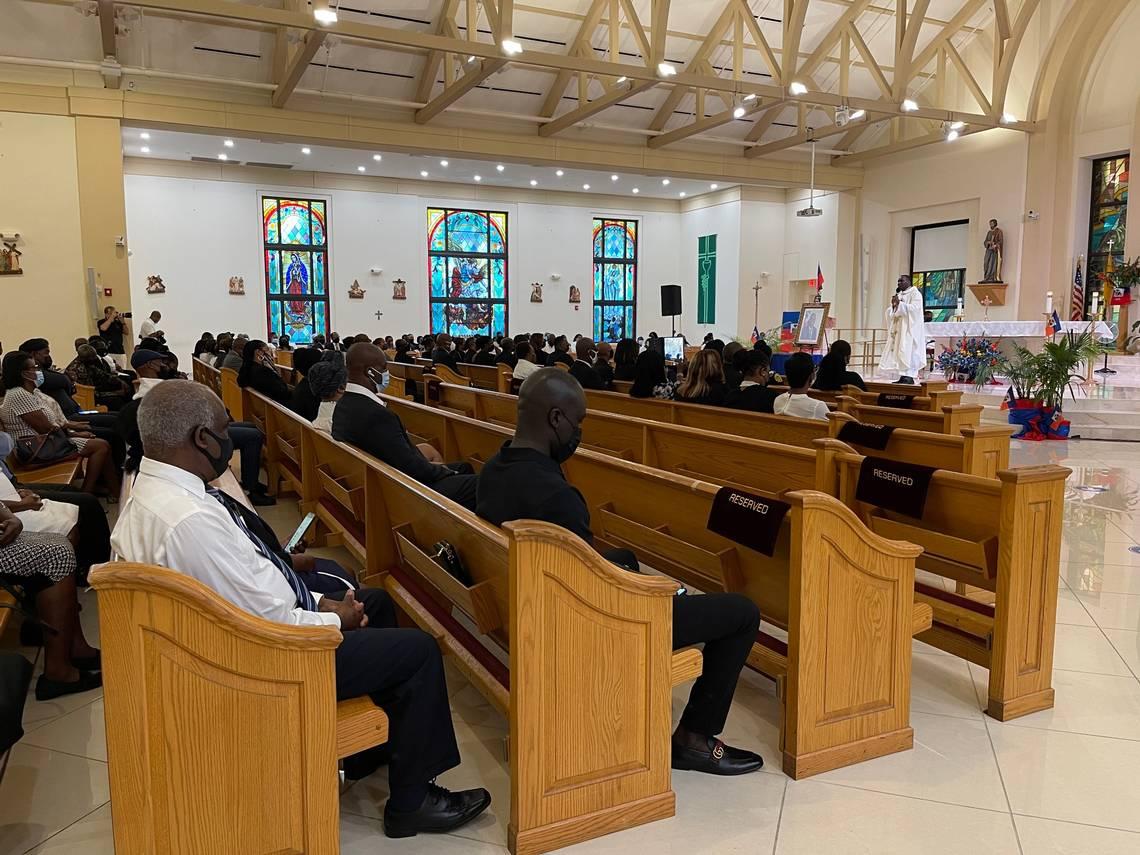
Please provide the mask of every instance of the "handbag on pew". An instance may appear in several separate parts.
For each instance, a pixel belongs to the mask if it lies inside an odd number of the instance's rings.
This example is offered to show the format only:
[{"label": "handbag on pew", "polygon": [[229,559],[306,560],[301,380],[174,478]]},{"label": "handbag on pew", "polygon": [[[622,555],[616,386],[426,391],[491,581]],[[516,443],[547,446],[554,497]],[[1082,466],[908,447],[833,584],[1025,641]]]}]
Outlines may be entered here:
[{"label": "handbag on pew", "polygon": [[457,551],[453,545],[446,541],[441,540],[433,545],[434,554],[429,557],[438,564],[450,575],[466,587],[471,587],[474,583],[472,576],[463,563]]},{"label": "handbag on pew", "polygon": [[71,439],[62,428],[57,428],[46,434],[16,439],[15,456],[20,465],[44,465],[64,460],[76,454],[76,448]]}]

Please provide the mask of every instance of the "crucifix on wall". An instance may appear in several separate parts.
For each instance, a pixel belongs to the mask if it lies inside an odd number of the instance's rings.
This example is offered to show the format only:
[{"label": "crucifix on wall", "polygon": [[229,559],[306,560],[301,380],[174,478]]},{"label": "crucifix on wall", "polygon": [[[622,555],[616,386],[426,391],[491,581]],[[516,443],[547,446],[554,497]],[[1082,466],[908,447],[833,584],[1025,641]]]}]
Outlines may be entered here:
[{"label": "crucifix on wall", "polygon": [[381,319],[383,315],[383,311],[377,310],[375,314],[377,321]]}]

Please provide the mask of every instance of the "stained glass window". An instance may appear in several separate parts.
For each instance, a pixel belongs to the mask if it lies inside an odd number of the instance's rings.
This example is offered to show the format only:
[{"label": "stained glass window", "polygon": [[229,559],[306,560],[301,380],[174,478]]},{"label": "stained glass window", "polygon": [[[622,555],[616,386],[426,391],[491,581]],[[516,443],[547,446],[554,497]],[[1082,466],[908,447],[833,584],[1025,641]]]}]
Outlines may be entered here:
[{"label": "stained glass window", "polygon": [[453,336],[490,335],[507,335],[507,266],[508,262],[507,213],[498,212],[428,208],[428,271],[430,315],[429,323],[432,334],[447,333]]},{"label": "stained glass window", "polygon": [[[1127,154],[1093,161],[1088,252],[1085,281],[1086,312],[1091,311],[1091,296],[1094,290],[1103,289],[1103,279],[1110,257],[1116,266],[1124,260],[1130,159]],[[1104,306],[1103,290],[1099,304]],[[1117,310],[1110,310],[1109,315],[1115,315]]]},{"label": "stained glass window", "polygon": [[267,333],[272,338],[287,333],[294,345],[310,344],[316,335],[327,335],[329,326],[329,302],[327,278],[327,202],[319,200],[262,197],[263,248],[265,259],[265,286],[267,306]]},{"label": "stained glass window", "polygon": [[965,269],[944,270],[911,273],[912,283],[923,296],[924,309],[931,312],[933,322],[944,322],[952,320],[957,308],[957,301],[964,293]]},{"label": "stained glass window", "polygon": [[596,341],[616,342],[622,338],[635,336],[637,269],[637,249],[638,223],[634,220],[594,218],[593,226],[593,336]]}]

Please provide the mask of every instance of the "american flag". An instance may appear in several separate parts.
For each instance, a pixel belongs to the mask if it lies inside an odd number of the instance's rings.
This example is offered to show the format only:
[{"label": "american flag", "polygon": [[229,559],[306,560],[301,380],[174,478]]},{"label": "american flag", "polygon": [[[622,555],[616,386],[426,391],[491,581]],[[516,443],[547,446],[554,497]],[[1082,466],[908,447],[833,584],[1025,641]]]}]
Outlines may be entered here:
[{"label": "american flag", "polygon": [[1070,316],[1072,321],[1083,321],[1085,308],[1085,291],[1082,276],[1082,258],[1078,257],[1072,289]]}]

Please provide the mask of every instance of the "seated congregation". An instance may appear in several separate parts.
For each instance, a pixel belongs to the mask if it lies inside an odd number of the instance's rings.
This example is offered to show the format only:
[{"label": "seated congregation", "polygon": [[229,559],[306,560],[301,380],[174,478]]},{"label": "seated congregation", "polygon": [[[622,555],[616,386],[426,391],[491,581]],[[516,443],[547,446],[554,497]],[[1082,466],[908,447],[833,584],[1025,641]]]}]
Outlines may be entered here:
[{"label": "seated congregation", "polygon": [[[913,747],[909,711],[912,636],[991,669],[986,712],[1002,720],[1051,706],[1052,620],[1026,622],[1008,604],[1029,601],[1050,617],[1057,594],[1058,544],[1018,554],[1016,522],[1034,502],[1060,512],[1066,469],[1009,470],[1009,432],[979,427],[976,413],[935,380],[890,392],[848,370],[851,347],[837,341],[818,367],[807,352],[790,354],[776,377],[769,348],[710,340],[675,365],[653,340],[597,343],[585,336],[320,338],[305,347],[223,332],[197,341],[189,383],[160,337],[149,338],[122,367],[83,339],[66,371],[56,370],[47,341],[32,340],[4,356],[1,453],[20,466],[0,481],[0,576],[45,625],[46,665],[37,698],[104,687],[115,838],[128,851],[151,851],[157,835],[240,851],[320,849],[337,841],[338,777],[356,781],[387,768],[384,832],[392,838],[455,831],[492,805],[487,788],[445,789],[436,779],[463,763],[453,726],[443,656],[510,721],[509,845],[514,853],[543,852],[674,814],[670,769],[732,777],[762,768],[759,746],[721,741],[738,681],[746,666],[776,681],[783,771],[796,779]],[[925,524],[891,498],[863,491],[861,472],[893,461],[930,470],[927,503],[941,511]],[[287,544],[255,510],[289,494],[313,523]],[[173,793],[189,786],[218,817],[253,816],[249,822],[203,830],[179,815]],[[86,643],[78,621],[76,591],[89,577],[98,594],[104,655]],[[279,753],[283,739],[297,752],[274,777],[229,753]],[[71,467],[65,485],[36,484],[33,473],[62,462]],[[957,582],[957,595],[915,581],[915,566]],[[342,547],[362,569],[308,554],[306,547]],[[873,595],[883,614],[869,629],[854,604]],[[184,766],[178,783],[153,774],[166,754]],[[219,767],[242,796],[235,807],[212,783]],[[670,713],[673,688],[693,681],[676,722]],[[74,404],[79,387],[94,387],[96,413]],[[111,533],[101,504],[123,498]],[[283,811],[302,818],[285,829],[272,818]],[[220,767],[194,755],[211,743]],[[141,738],[153,721],[159,743]]]}]

